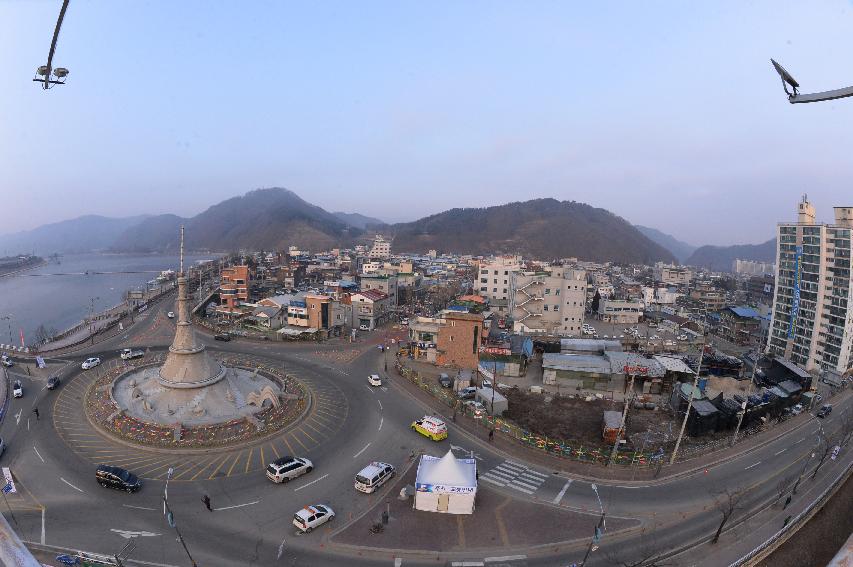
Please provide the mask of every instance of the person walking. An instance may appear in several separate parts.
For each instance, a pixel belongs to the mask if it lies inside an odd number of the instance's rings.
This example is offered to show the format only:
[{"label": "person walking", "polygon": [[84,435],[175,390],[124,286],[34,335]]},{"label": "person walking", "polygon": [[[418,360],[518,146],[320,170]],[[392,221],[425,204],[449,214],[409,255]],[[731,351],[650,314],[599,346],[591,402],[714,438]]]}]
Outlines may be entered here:
[{"label": "person walking", "polygon": [[211,505],[211,500],[208,494],[204,494],[202,498],[202,500],[207,509],[212,512],[213,511]]},{"label": "person walking", "polygon": [[37,421],[39,421],[39,415],[40,417],[39,411],[37,407],[35,407],[32,411],[35,415]]},{"label": "person walking", "polygon": [[488,438],[490,443],[493,442],[494,438],[494,429],[490,429],[489,431]]}]

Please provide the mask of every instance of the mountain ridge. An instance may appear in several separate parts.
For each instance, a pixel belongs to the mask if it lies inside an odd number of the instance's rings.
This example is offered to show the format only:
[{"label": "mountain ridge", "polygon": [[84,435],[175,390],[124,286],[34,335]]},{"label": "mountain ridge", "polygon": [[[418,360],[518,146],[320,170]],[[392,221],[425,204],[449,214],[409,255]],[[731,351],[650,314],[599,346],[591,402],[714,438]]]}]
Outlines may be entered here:
[{"label": "mountain ridge", "polygon": [[640,225],[635,225],[636,228],[648,238],[667,249],[675,256],[679,263],[683,264],[698,247],[687,243],[678,239],[671,235],[654,228]]},{"label": "mountain ridge", "polygon": [[715,271],[732,272],[732,264],[735,259],[749,260],[765,262],[774,262],[776,255],[776,237],[765,242],[758,244],[747,244],[728,246],[703,246],[696,249],[685,262],[688,265],[706,268]]}]

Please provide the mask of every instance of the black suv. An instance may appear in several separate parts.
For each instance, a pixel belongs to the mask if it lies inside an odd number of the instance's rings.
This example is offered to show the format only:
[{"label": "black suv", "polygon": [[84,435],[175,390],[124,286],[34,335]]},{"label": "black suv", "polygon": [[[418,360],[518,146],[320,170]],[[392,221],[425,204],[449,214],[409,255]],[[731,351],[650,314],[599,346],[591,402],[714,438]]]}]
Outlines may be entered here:
[{"label": "black suv", "polygon": [[214,339],[218,341],[223,341],[227,342],[231,340],[231,336],[225,333],[221,333],[223,334],[218,334],[214,335]]},{"label": "black suv", "polygon": [[52,376],[48,379],[47,384],[47,386],[46,386],[48,390],[52,390],[56,389],[59,385],[60,384],[60,380],[59,376]]},{"label": "black suv", "polygon": [[823,406],[822,406],[818,412],[817,412],[816,416],[820,418],[824,418],[828,416],[832,411],[832,405],[827,404]]},{"label": "black suv", "polygon": [[138,477],[125,469],[118,467],[106,465],[99,465],[96,471],[97,482],[102,486],[132,492],[138,491],[141,488],[142,484]]}]

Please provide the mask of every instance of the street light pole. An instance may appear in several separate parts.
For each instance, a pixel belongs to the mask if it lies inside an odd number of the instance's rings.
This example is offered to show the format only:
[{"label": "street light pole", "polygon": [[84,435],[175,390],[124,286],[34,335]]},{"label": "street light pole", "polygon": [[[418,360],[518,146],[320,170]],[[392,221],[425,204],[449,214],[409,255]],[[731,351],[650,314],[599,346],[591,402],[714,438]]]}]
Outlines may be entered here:
[{"label": "street light pole", "polygon": [[591,484],[591,487],[595,493],[600,507],[601,515],[597,524],[594,530],[594,533],[584,557],[578,567],[584,567],[585,564],[596,543],[600,540],[602,533],[606,528],[605,518],[606,514],[600,499],[596,484]]},{"label": "street light pole", "polygon": [[174,528],[179,540],[187,555],[191,563],[192,567],[197,567],[197,564],[190,553],[183,537],[179,530],[175,521],[173,512],[168,504],[168,496],[167,492],[169,479],[170,479],[174,471],[172,467],[168,468],[166,484],[164,489],[163,502],[163,510],[169,525]]}]

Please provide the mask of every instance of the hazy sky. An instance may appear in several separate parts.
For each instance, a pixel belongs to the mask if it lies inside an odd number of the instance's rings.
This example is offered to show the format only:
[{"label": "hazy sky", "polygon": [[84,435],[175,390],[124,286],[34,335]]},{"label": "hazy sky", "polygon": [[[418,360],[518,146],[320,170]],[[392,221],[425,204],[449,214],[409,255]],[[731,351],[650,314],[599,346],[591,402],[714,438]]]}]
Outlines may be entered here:
[{"label": "hazy sky", "polygon": [[392,221],[412,219],[456,206],[483,206],[547,196],[590,203],[696,244],[764,241],[773,235],[776,221],[793,219],[798,196],[807,191],[823,220],[830,219],[833,205],[853,205],[853,99],[810,105],[788,105],[768,58],[779,59],[809,92],[853,85],[853,4],[849,0],[794,2],[510,2],[506,1],[272,2],[71,1],[53,64],[70,68],[69,84],[44,92],[30,78],[45,60],[61,1],[0,1],[0,6],[0,194],[4,208],[0,234],[89,213],[119,216],[167,212],[190,216],[219,201],[258,187],[282,186],[329,210],[355,211]]}]

